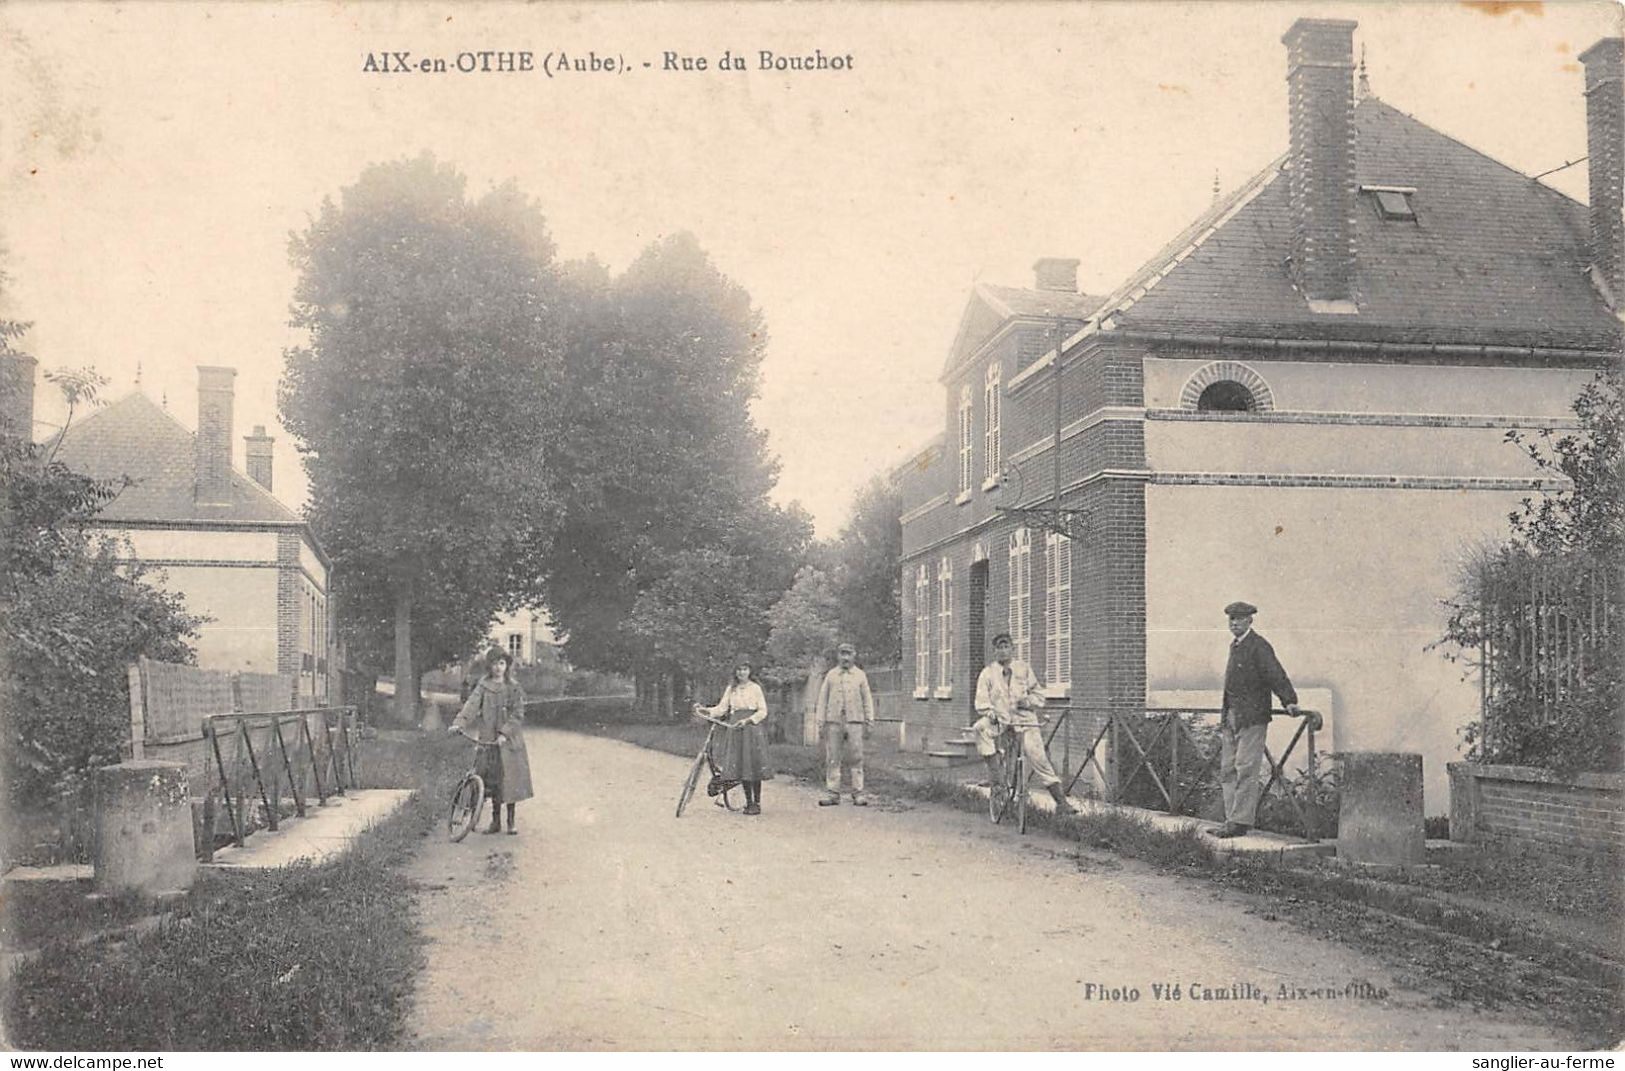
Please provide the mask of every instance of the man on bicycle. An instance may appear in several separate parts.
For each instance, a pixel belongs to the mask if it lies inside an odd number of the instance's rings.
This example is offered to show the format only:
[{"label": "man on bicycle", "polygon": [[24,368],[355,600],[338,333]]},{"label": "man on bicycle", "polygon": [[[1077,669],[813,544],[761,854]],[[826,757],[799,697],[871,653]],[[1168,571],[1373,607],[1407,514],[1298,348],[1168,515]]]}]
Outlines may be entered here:
[{"label": "man on bicycle", "polygon": [[1001,779],[1002,771],[997,752],[997,738],[1003,730],[1013,733],[1025,755],[1028,768],[1055,800],[1057,813],[1073,813],[1075,809],[1061,788],[1060,779],[1048,757],[1036,711],[1044,707],[1043,685],[1027,663],[1015,659],[1012,639],[1008,633],[1000,633],[993,638],[994,661],[982,670],[977,683],[974,706],[979,717],[974,726],[977,750],[987,764],[990,774],[990,787],[995,790]]}]

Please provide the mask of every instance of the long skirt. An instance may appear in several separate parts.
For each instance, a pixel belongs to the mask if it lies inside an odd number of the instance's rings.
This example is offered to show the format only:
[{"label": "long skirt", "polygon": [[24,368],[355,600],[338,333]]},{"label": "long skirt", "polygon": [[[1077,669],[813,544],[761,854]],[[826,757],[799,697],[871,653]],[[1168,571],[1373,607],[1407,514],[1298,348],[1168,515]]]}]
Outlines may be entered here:
[{"label": "long skirt", "polygon": [[765,734],[760,724],[751,723],[739,730],[730,730],[726,734],[720,756],[721,776],[727,781],[758,781],[772,778]]},{"label": "long skirt", "polygon": [[534,796],[529,759],[522,733],[508,737],[508,743],[501,750],[502,782],[502,794],[504,802],[511,803],[528,799]]}]

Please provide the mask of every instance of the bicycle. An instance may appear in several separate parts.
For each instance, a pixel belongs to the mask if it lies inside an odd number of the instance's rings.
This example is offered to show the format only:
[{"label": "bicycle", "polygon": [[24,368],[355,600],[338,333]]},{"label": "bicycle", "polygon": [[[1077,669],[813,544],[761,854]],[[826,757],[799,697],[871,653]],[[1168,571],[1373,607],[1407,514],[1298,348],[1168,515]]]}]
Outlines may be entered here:
[{"label": "bicycle", "polygon": [[497,749],[500,745],[495,742],[482,743],[475,739],[476,748],[474,764],[463,776],[454,790],[447,819],[448,836],[452,842],[461,842],[478,823],[485,799],[485,781],[479,771],[488,768],[491,761],[500,762],[500,757],[492,757],[482,749]]},{"label": "bicycle", "polygon": [[[711,724],[706,736],[688,771],[676,808],[676,817],[681,817],[697,788],[701,772],[709,768],[713,782],[720,778],[720,769],[713,756],[713,740],[719,728],[727,731],[729,723],[708,715],[692,712],[693,716]],[[724,783],[718,792],[708,793],[718,798],[718,804],[730,810],[735,809],[727,796],[732,787]]]},{"label": "bicycle", "polygon": [[1006,726],[998,735],[995,746],[1000,757],[1001,775],[989,784],[989,817],[994,824],[1001,824],[1006,818],[1014,816],[1020,834],[1027,832],[1027,811],[1030,793],[1027,788],[1028,772],[1024,750],[1013,728]]}]

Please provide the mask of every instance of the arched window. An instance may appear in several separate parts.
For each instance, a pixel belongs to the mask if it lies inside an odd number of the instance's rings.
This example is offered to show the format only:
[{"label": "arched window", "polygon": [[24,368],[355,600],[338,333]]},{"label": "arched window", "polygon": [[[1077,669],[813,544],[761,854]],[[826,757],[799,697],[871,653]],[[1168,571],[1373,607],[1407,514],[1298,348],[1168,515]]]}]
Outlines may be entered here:
[{"label": "arched window", "polygon": [[1271,388],[1257,371],[1240,361],[1214,361],[1196,370],[1185,382],[1180,395],[1181,408],[1203,412],[1268,412],[1275,409],[1275,401]]},{"label": "arched window", "polygon": [[1250,390],[1240,383],[1232,380],[1223,380],[1213,383],[1204,388],[1198,398],[1196,409],[1201,412],[1216,411],[1249,412],[1258,410],[1257,401]]}]

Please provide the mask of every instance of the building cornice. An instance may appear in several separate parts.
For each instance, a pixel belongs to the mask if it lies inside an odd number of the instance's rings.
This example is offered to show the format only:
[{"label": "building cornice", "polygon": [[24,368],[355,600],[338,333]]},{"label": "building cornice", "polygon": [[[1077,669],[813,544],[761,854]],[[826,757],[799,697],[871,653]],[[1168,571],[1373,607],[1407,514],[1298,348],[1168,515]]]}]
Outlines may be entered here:
[{"label": "building cornice", "polygon": [[1210,411],[1157,408],[1143,410],[1144,418],[1149,421],[1198,422],[1227,422],[1249,424],[1291,424],[1393,427],[1527,429],[1532,430],[1574,430],[1582,425],[1575,417],[1547,417],[1524,415],[1503,415],[1304,411],[1274,410],[1263,412]]},{"label": "building cornice", "polygon": [[1203,349],[1246,350],[1255,360],[1344,361],[1348,363],[1412,363],[1504,366],[1510,363],[1540,367],[1563,366],[1587,368],[1605,366],[1620,360],[1621,350],[1561,347],[1522,347],[1481,344],[1428,343],[1315,339],[1192,333],[1121,328],[1111,331],[1112,336],[1123,341]]}]

